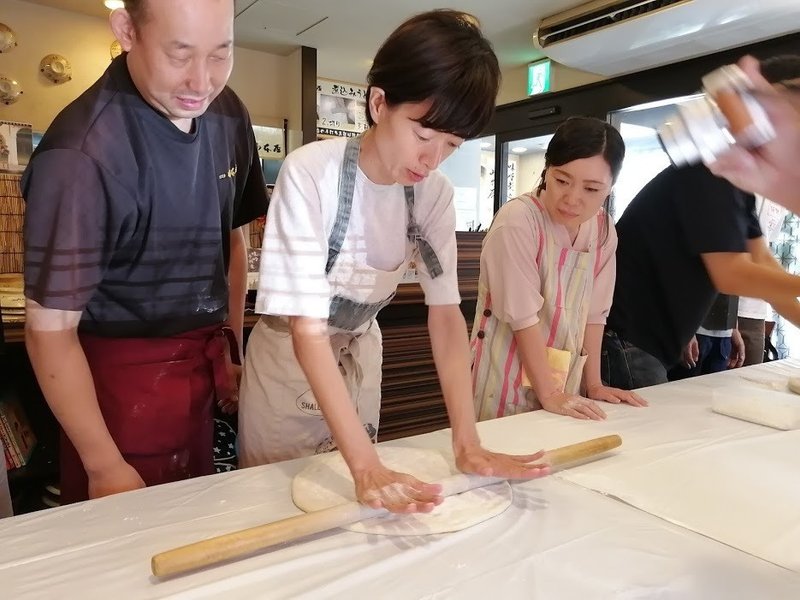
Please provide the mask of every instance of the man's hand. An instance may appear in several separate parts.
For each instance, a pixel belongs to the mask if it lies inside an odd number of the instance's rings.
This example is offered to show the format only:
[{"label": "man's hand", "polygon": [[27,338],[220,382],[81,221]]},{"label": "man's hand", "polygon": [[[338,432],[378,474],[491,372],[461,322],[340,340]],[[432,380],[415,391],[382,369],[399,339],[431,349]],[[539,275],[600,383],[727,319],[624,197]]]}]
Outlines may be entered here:
[{"label": "man's hand", "polygon": [[731,351],[728,363],[728,368],[731,369],[737,368],[743,366],[746,357],[745,354],[745,345],[742,336],[738,329],[734,329],[732,333],[731,342]]},{"label": "man's hand", "polygon": [[89,482],[88,487],[89,498],[93,499],[146,487],[144,482],[138,472],[130,465],[126,461],[121,461],[107,468],[94,472],[87,472]]},{"label": "man's hand", "polygon": [[693,336],[691,340],[683,350],[681,358],[681,364],[687,368],[695,368],[699,359],[699,345],[696,336]]}]

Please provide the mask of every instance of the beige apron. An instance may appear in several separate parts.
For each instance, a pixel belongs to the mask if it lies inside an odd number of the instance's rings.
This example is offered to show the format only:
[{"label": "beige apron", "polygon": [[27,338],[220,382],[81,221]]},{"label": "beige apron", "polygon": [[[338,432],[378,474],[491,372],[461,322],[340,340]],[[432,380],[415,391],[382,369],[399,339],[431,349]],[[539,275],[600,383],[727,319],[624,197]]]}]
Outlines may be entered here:
[{"label": "beige apron", "polygon": [[[424,261],[432,278],[442,273],[436,254],[421,237],[413,216],[414,192],[412,187],[405,188],[408,215],[406,252],[404,260],[394,271],[383,271],[356,262],[351,253],[340,254],[347,229],[355,185],[360,137],[348,141],[341,173],[337,216],[329,238],[329,256],[326,271],[333,293],[328,321],[331,347],[359,417],[369,437],[376,442],[379,423],[382,369],[382,341],[376,315],[392,299],[409,263],[418,254]],[[336,445],[308,382],[294,354],[292,338],[286,318],[264,315],[257,323],[248,341],[244,373],[240,394],[239,421],[239,464],[244,467],[275,462],[335,450]],[[363,281],[371,281],[370,289],[366,296],[354,297],[356,290],[363,290]]]},{"label": "beige apron", "polygon": [[[592,243],[589,251],[583,252],[559,246],[552,230],[545,226],[531,232],[532,252],[536,252],[544,302],[539,314],[540,322],[552,368],[559,369],[555,361],[564,356],[563,350],[569,353],[568,368],[563,378],[565,393],[579,394],[583,370],[586,360],[583,344],[594,280],[599,270],[600,249],[599,242],[601,215],[590,221]],[[509,325],[493,315],[491,294],[481,278],[475,319],[471,339],[473,370],[472,374],[476,413],[479,421],[506,416],[541,408],[533,389],[525,384],[525,376],[513,331]],[[533,212],[545,212],[544,206],[532,195],[525,195],[511,201],[524,203]],[[533,245],[535,239],[544,239],[538,251]]]}]

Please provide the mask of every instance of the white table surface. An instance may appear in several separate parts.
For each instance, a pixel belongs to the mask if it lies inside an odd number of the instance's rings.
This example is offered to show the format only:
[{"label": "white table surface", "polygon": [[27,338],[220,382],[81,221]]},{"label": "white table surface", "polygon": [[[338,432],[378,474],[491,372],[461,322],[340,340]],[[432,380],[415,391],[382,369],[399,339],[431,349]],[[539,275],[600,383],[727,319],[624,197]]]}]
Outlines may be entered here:
[{"label": "white table surface", "polygon": [[[800,512],[796,484],[800,471],[797,433],[785,433],[710,413],[710,388],[729,377],[781,377],[800,364],[785,362],[646,389],[641,392],[654,404],[648,409],[608,406],[608,422],[588,423],[539,412],[479,424],[485,443],[498,450],[519,451],[558,446],[609,433],[621,433],[624,446],[608,458],[561,472],[548,479],[514,484],[514,503],[504,514],[465,531],[435,536],[384,537],[337,530],[228,564],[162,582],[150,576],[149,563],[151,555],[190,542],[298,514],[289,493],[291,478],[306,464],[304,459],[161,486],[71,506],[0,520],[0,597],[18,600],[48,598],[137,598],[306,598],[611,599],[800,599],[800,574],[767,561],[795,568],[800,554],[798,527]],[[448,448],[448,429],[390,444]],[[624,497],[625,503],[603,494]]]}]

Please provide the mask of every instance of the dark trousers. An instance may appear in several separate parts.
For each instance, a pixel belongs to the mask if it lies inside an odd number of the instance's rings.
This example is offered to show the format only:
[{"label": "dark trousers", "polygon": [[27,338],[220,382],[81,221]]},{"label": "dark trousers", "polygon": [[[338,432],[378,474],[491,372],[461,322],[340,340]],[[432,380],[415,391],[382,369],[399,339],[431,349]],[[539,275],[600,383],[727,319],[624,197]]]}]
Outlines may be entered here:
[{"label": "dark trousers", "polygon": [[696,376],[719,372],[727,370],[732,347],[731,337],[723,338],[697,334],[696,338],[698,342],[698,359],[695,366],[690,368],[681,364],[677,365],[668,371],[668,377],[670,381],[674,381]]},{"label": "dark trousers", "polygon": [[668,382],[666,368],[658,359],[641,349],[622,339],[612,330],[606,329],[603,338],[601,357],[601,376],[605,384],[614,387],[627,390],[631,390]]},{"label": "dark trousers", "polygon": [[738,328],[742,336],[745,347],[745,357],[744,366],[762,363],[764,359],[765,337],[765,320],[739,317],[738,322]]}]

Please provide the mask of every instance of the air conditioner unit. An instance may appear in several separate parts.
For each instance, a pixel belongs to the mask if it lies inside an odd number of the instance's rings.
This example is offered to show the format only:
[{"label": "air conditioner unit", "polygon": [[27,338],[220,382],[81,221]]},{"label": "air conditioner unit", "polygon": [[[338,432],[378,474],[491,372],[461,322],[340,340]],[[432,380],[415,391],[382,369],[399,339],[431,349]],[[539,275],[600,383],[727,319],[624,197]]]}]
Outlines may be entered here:
[{"label": "air conditioner unit", "polygon": [[619,75],[675,62],[779,36],[800,30],[800,0],[649,0],[596,0],[543,19],[533,37],[535,45],[554,61],[571,67],[606,76]]}]

